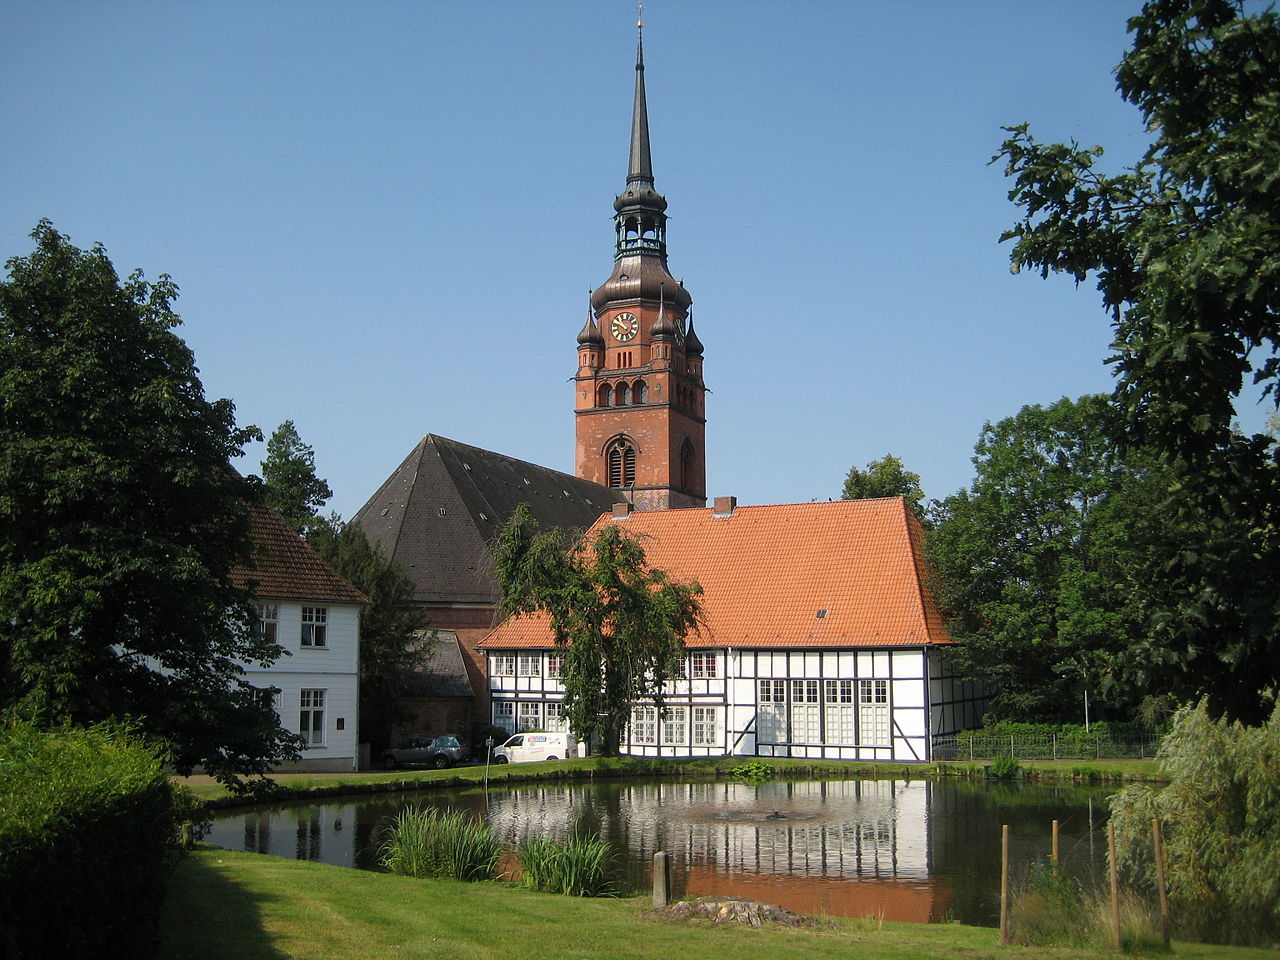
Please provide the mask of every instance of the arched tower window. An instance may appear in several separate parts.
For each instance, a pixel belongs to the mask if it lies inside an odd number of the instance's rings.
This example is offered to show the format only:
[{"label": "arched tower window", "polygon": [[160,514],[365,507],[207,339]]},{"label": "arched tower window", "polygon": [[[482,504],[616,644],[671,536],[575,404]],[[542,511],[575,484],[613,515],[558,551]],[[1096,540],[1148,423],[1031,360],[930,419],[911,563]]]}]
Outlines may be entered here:
[{"label": "arched tower window", "polygon": [[634,444],[626,437],[618,437],[611,441],[606,450],[606,463],[607,485],[614,488],[622,488],[634,485],[635,477],[636,454]]},{"label": "arched tower window", "polygon": [[633,386],[632,393],[632,402],[636,404],[642,404],[647,402],[647,388],[646,383],[642,380],[636,380]]},{"label": "arched tower window", "polygon": [[599,386],[597,401],[597,406],[603,407],[607,407],[611,405],[612,395],[612,389],[610,385],[606,383]]},{"label": "arched tower window", "polygon": [[679,454],[679,487],[685,491],[691,489],[693,474],[693,463],[694,453],[692,443],[686,438],[682,443]]},{"label": "arched tower window", "polygon": [[616,392],[616,406],[626,406],[629,402],[629,389],[627,383],[623,382],[617,385]]}]

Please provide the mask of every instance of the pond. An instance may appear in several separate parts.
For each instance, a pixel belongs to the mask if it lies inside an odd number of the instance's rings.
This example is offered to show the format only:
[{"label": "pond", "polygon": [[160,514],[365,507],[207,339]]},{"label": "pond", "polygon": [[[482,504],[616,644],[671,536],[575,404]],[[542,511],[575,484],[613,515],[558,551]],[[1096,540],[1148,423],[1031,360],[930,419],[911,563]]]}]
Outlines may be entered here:
[{"label": "pond", "polygon": [[207,840],[217,846],[378,870],[376,850],[383,825],[407,804],[464,809],[486,820],[512,846],[533,832],[562,838],[574,831],[598,832],[624,853],[625,882],[632,891],[647,888],[653,853],[663,849],[671,855],[673,892],[678,896],[733,895],[772,902],[805,914],[995,925],[998,920],[1001,824],[1010,824],[1012,859],[1024,871],[1032,861],[1048,857],[1052,820],[1060,821],[1060,844],[1066,868],[1096,878],[1106,869],[1106,789],[1016,783],[885,779],[881,780],[776,782],[753,785],[734,782],[660,782],[627,780],[549,785],[511,785],[379,795],[227,811],[216,820]]}]

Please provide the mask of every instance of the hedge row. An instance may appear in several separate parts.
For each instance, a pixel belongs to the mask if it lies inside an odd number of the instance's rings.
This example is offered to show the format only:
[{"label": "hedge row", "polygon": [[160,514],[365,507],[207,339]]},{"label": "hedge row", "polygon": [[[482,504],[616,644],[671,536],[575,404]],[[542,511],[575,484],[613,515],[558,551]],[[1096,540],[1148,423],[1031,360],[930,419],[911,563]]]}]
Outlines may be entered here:
[{"label": "hedge row", "polygon": [[149,956],[153,952],[173,829],[171,791],[159,758],[132,731],[115,725],[44,731],[22,724],[0,729],[0,956],[13,960],[75,956],[79,960]]}]

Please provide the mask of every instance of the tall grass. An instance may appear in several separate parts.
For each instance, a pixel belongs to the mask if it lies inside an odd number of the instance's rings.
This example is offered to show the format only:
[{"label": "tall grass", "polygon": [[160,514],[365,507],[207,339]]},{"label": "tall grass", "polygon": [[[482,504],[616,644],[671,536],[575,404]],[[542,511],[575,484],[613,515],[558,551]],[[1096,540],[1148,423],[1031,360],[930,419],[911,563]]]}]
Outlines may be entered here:
[{"label": "tall grass", "polygon": [[544,892],[589,897],[614,896],[619,892],[613,872],[616,856],[610,844],[596,835],[574,834],[561,844],[539,834],[527,837],[521,844],[518,851],[522,866],[522,882],[525,886]]},{"label": "tall grass", "polygon": [[492,828],[459,811],[442,812],[435,808],[405,808],[392,822],[379,849],[381,862],[393,873],[420,878],[439,878],[474,881],[493,879],[500,852],[500,843]]},{"label": "tall grass", "polygon": [[[1035,946],[1064,946],[1105,949],[1111,945],[1112,909],[1109,893],[1102,889],[1086,890],[1078,881],[1046,864],[1036,866],[1024,887],[1015,897],[1010,912],[1011,938],[1014,943]],[[1122,943],[1126,950],[1157,951],[1163,949],[1163,938],[1154,906],[1132,891],[1122,890],[1119,899]]]}]

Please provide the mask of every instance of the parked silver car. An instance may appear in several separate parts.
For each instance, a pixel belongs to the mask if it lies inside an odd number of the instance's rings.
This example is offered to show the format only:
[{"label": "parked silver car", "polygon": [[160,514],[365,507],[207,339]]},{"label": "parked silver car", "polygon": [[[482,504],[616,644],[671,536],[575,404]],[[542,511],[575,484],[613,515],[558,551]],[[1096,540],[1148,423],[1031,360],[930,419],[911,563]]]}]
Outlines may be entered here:
[{"label": "parked silver car", "polygon": [[405,746],[385,750],[381,757],[383,768],[393,770],[403,766],[425,765],[441,769],[450,767],[463,760],[463,748],[455,735],[443,734],[433,738],[411,738]]}]

